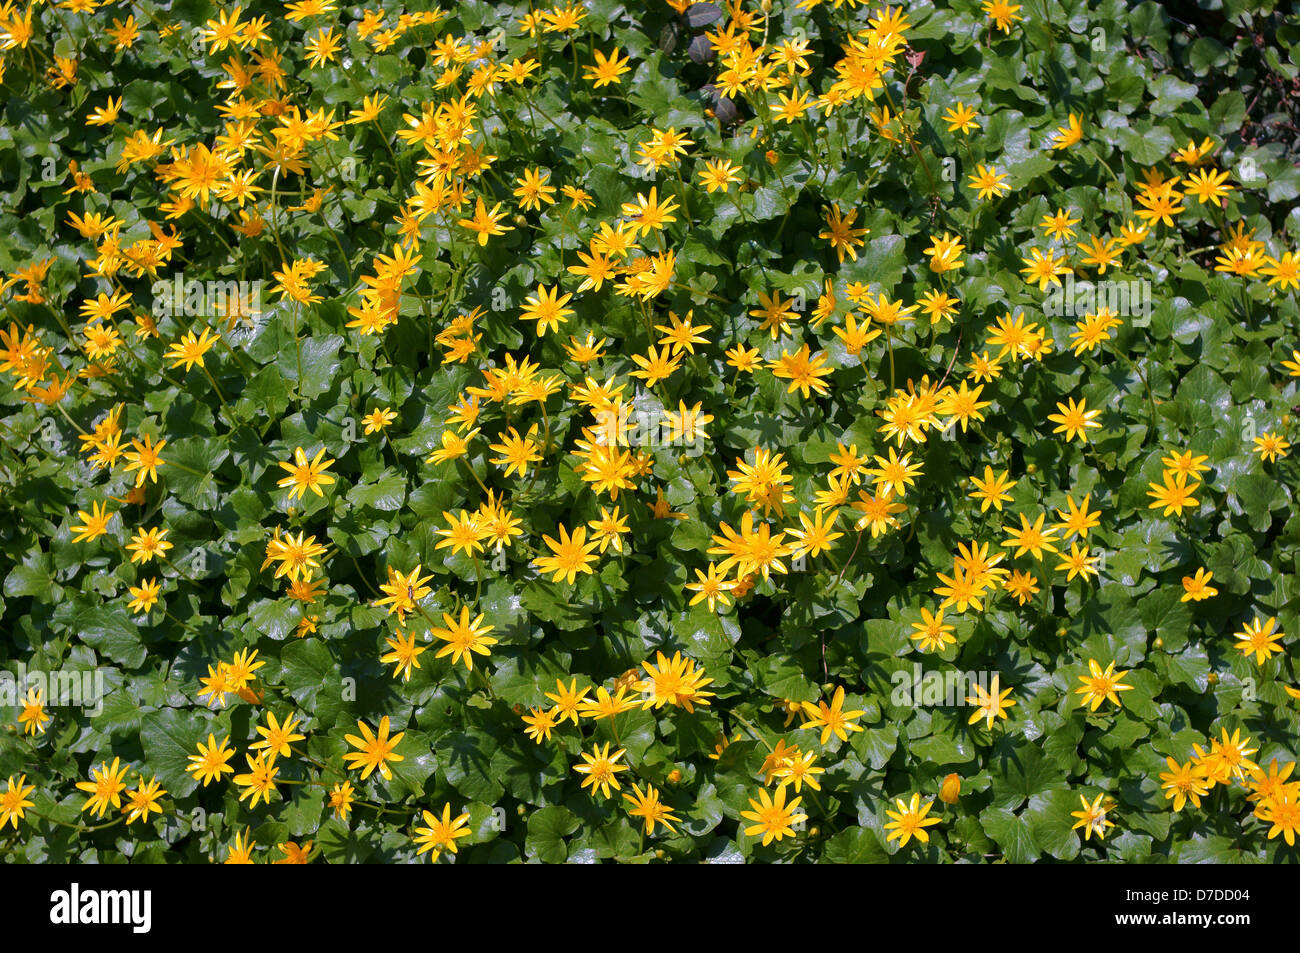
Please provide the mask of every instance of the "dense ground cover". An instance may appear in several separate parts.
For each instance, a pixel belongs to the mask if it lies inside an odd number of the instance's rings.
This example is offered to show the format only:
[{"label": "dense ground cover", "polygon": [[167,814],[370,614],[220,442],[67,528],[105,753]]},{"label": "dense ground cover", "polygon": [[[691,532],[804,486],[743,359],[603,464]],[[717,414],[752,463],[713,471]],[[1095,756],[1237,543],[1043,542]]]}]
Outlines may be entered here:
[{"label": "dense ground cover", "polygon": [[0,653],[13,676],[0,684],[0,846],[7,861],[193,862],[414,861],[1247,861],[1296,859],[1297,601],[1294,431],[1300,366],[1296,21],[1265,4],[1035,3],[674,2],[341,7],[330,0],[235,4],[7,0],[0,7],[0,305]]}]

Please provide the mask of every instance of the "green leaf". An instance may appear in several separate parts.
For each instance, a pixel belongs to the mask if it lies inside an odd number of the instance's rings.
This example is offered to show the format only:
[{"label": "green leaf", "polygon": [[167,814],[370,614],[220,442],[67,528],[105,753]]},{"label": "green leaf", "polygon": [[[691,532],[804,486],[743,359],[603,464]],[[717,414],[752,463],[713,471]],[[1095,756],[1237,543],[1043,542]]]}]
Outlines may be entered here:
[{"label": "green leaf", "polygon": [[1035,862],[1040,856],[1040,850],[1035,842],[1033,833],[1026,819],[1002,808],[990,807],[980,814],[981,827],[1000,849],[1008,863],[1019,864]]},{"label": "green leaf", "polygon": [[826,843],[823,853],[823,860],[828,863],[839,864],[867,864],[884,863],[888,861],[888,854],[873,831],[860,827],[853,827],[832,836]]},{"label": "green leaf", "polygon": [[393,512],[401,509],[406,498],[406,480],[399,472],[386,468],[377,480],[355,486],[347,494],[347,501],[354,506],[367,507],[386,512]]},{"label": "green leaf", "polygon": [[191,764],[189,757],[198,753],[198,744],[201,740],[206,746],[208,733],[213,733],[218,744],[227,733],[194,713],[168,708],[146,714],[143,720],[140,737],[149,770],[174,799],[187,797],[198,785],[196,778],[185,770]]},{"label": "green leaf", "polygon": [[82,605],[75,612],[67,624],[83,643],[93,648],[102,655],[129,669],[137,668],[143,664],[147,656],[147,650],[141,640],[138,627],[131,621],[124,606],[91,607]]},{"label": "green leaf", "polygon": [[568,848],[565,839],[580,827],[579,819],[565,807],[552,805],[533,812],[528,816],[525,846],[529,859],[547,863],[562,863],[568,858]]},{"label": "green leaf", "polygon": [[1078,809],[1078,798],[1072,791],[1056,790],[1043,794],[1036,794],[1031,798],[1023,816],[1028,825],[1034,843],[1044,852],[1060,860],[1071,860],[1077,857],[1080,848],[1078,835],[1071,829],[1075,821],[1070,812]]}]

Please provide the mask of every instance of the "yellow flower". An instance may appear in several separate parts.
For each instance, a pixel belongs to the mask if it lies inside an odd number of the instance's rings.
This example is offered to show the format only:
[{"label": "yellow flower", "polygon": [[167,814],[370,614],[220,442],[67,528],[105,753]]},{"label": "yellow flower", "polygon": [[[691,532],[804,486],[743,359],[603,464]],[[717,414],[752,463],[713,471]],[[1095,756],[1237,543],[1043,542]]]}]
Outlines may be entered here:
[{"label": "yellow flower", "polygon": [[444,849],[453,854],[457,853],[456,839],[471,836],[473,832],[466,827],[471,816],[467,811],[453,818],[451,812],[451,806],[449,802],[444,805],[441,817],[427,810],[422,810],[422,816],[427,827],[415,827],[415,842],[420,845],[417,856],[432,850],[431,858],[436,861]]},{"label": "yellow flower", "polygon": [[125,548],[131,554],[131,563],[142,563],[147,562],[156,556],[163,558],[167,550],[173,548],[173,544],[164,540],[169,530],[161,528],[153,528],[146,530],[137,530]]},{"label": "yellow flower", "polygon": [[959,101],[955,106],[949,108],[942,116],[943,121],[948,123],[948,132],[958,132],[964,135],[973,129],[978,128],[977,118],[979,113],[973,108]]},{"label": "yellow flower", "polygon": [[1013,22],[1024,19],[1019,13],[1021,5],[1008,3],[1003,0],[984,0],[982,7],[988,18],[1002,33],[1009,33]]},{"label": "yellow flower", "polygon": [[227,859],[223,863],[227,865],[250,865],[254,863],[252,859],[252,851],[256,844],[249,839],[250,829],[246,827],[244,831],[237,833],[234,842],[228,851]]},{"label": "yellow flower", "polygon": [[103,503],[96,501],[92,503],[92,509],[90,513],[79,511],[78,516],[82,524],[71,528],[76,533],[72,541],[76,543],[93,540],[106,532],[108,523],[115,513],[106,510]]},{"label": "yellow flower", "polygon": [[397,414],[389,408],[379,408],[362,418],[364,425],[364,434],[369,435],[380,432],[396,419]]},{"label": "yellow flower", "polygon": [[14,829],[18,829],[18,822],[24,818],[26,808],[34,806],[34,802],[28,800],[27,796],[35,791],[35,785],[26,785],[26,775],[22,774],[15,783],[13,775],[7,777],[6,789],[0,792],[0,829],[6,824],[11,824]]},{"label": "yellow flower", "polygon": [[228,737],[219,744],[215,741],[214,735],[209,733],[207,746],[200,740],[197,746],[199,754],[187,756],[190,763],[185,770],[193,775],[206,787],[212,780],[219,780],[223,773],[233,773],[234,769],[227,763],[234,753],[234,749],[227,747]]},{"label": "yellow flower", "polygon": [[1079,676],[1079,681],[1083,683],[1082,687],[1075,690],[1076,694],[1084,696],[1079,704],[1090,706],[1090,710],[1095,712],[1102,702],[1108,700],[1118,707],[1123,707],[1118,692],[1132,690],[1135,686],[1121,683],[1121,679],[1127,674],[1127,670],[1116,672],[1114,662],[1109,663],[1104,673],[1096,660],[1090,658],[1088,662],[1090,672],[1089,676]]},{"label": "yellow flower", "polygon": [[762,835],[762,845],[766,846],[774,840],[779,841],[787,836],[795,836],[795,825],[800,825],[807,820],[807,815],[795,812],[802,798],[796,797],[786,804],[786,786],[778,787],[774,796],[770,796],[766,788],[759,789],[759,800],[749,799],[751,811],[740,811],[740,817],[756,822],[743,830],[747,836]]},{"label": "yellow flower", "polygon": [[102,818],[109,806],[116,808],[121,807],[121,793],[127,788],[123,780],[130,765],[120,765],[119,759],[115,757],[111,767],[105,762],[91,772],[92,780],[87,782],[77,782],[76,787],[91,794],[80,810],[84,811],[93,810],[98,818]]},{"label": "yellow flower", "polygon": [[991,730],[996,718],[1008,719],[1006,709],[1015,705],[1015,701],[1008,700],[1012,688],[1000,689],[1000,675],[995,673],[988,691],[978,684],[973,685],[976,695],[967,697],[966,702],[976,707],[976,711],[969,717],[968,724],[974,724],[983,718],[987,729]]},{"label": "yellow flower", "polygon": [[1185,591],[1179,602],[1198,601],[1203,601],[1219,594],[1219,590],[1209,585],[1213,574],[1203,567],[1199,567],[1193,576],[1184,576],[1181,583]]},{"label": "yellow flower", "polygon": [[395,638],[386,638],[386,643],[391,650],[379,658],[381,662],[394,664],[393,678],[402,676],[404,681],[409,681],[412,668],[421,668],[417,657],[426,650],[427,646],[417,646],[414,633],[406,638],[400,628]]},{"label": "yellow flower", "polygon": [[599,558],[592,552],[599,547],[599,540],[586,541],[586,528],[579,526],[570,535],[564,524],[558,526],[559,540],[554,539],[547,534],[542,539],[553,555],[537,557],[533,563],[544,573],[554,573],[553,581],[558,582],[562,580],[572,585],[577,575],[595,573],[590,564]]},{"label": "yellow flower", "polygon": [[611,755],[609,751],[610,744],[606,743],[603,748],[594,742],[591,755],[585,752],[580,753],[583,763],[574,766],[575,772],[585,775],[580,787],[590,788],[593,796],[598,788],[604,797],[609,797],[611,788],[616,791],[621,790],[617,778],[618,772],[629,770],[628,766],[616,763],[627,752],[621,747]]},{"label": "yellow flower", "polygon": [[1262,620],[1257,616],[1234,636],[1238,641],[1235,647],[1247,658],[1254,654],[1257,666],[1261,666],[1273,655],[1282,651],[1280,641],[1284,634],[1281,630],[1276,629],[1277,621],[1275,617],[1270,617],[1266,620]]},{"label": "yellow flower", "polygon": [[1173,757],[1167,757],[1166,762],[1170,772],[1160,772],[1159,779],[1163,782],[1161,786],[1168,800],[1173,800],[1175,813],[1180,812],[1189,799],[1195,807],[1200,807],[1200,798],[1208,792],[1208,784],[1201,770],[1191,762],[1180,765]]},{"label": "yellow flower", "polygon": [[1105,794],[1099,794],[1090,805],[1085,796],[1080,795],[1081,811],[1071,812],[1071,816],[1078,819],[1071,829],[1083,828],[1085,840],[1089,840],[1093,833],[1097,834],[1099,840],[1104,838],[1107,828],[1115,826],[1107,817],[1110,804],[1103,804]]},{"label": "yellow flower", "polygon": [[462,606],[459,620],[446,613],[442,615],[443,621],[447,628],[431,628],[431,635],[449,644],[440,648],[435,657],[440,658],[451,655],[453,665],[463,660],[467,670],[473,671],[473,664],[472,658],[474,653],[485,656],[490,655],[489,646],[496,644],[498,639],[486,635],[495,628],[491,625],[483,625],[484,614],[480,613],[471,623],[469,606]]},{"label": "yellow flower", "polygon": [[640,663],[648,675],[638,686],[647,696],[643,703],[643,709],[660,709],[666,704],[684,708],[689,712],[693,712],[695,703],[705,706],[710,704],[708,700],[714,693],[701,690],[713,682],[713,678],[705,678],[703,668],[697,668],[694,660],[682,657],[681,652],[675,652],[671,661],[661,651],[657,655],[657,666],[647,661]]},{"label": "yellow flower", "polygon": [[697,171],[700,180],[700,184],[704,186],[707,192],[712,193],[719,190],[725,192],[729,191],[729,185],[743,181],[741,170],[728,160],[712,160],[705,160],[704,168]]},{"label": "yellow flower", "polygon": [[345,780],[336,783],[330,791],[328,804],[335,811],[335,816],[342,820],[346,821],[351,808],[355,792],[353,787],[349,781]]},{"label": "yellow flower", "polygon": [[847,254],[853,261],[857,261],[857,248],[865,244],[864,235],[868,234],[869,229],[862,227],[853,227],[859,210],[851,210],[844,215],[836,204],[827,208],[825,214],[826,228],[819,233],[819,238],[828,240],[842,265]]},{"label": "yellow flower", "polygon": [[272,756],[290,757],[291,753],[291,743],[305,740],[305,736],[296,732],[299,718],[291,714],[285,717],[282,724],[273,713],[268,711],[266,715],[266,726],[256,726],[256,732],[263,737],[248,746],[253,750],[265,750]]},{"label": "yellow flower", "polygon": [[1068,398],[1066,403],[1057,403],[1057,414],[1048,415],[1047,419],[1051,422],[1058,424],[1052,433],[1065,433],[1067,442],[1077,438],[1084,444],[1088,441],[1088,429],[1101,428],[1101,423],[1096,420],[1102,411],[1095,409],[1089,411],[1086,407],[1086,400],[1080,399],[1076,405],[1074,398]]},{"label": "yellow flower", "polygon": [[829,707],[823,700],[814,705],[808,702],[804,703],[805,714],[808,719],[801,728],[821,728],[820,743],[825,745],[833,733],[842,741],[848,741],[848,733],[863,731],[862,727],[855,723],[865,712],[861,710],[844,711],[845,689],[841,686],[836,689]]},{"label": "yellow flower", "polygon": [[481,195],[477,200],[475,212],[472,218],[458,220],[457,224],[476,233],[479,246],[486,245],[490,237],[503,234],[507,231],[513,230],[512,226],[504,226],[499,223],[507,214],[501,211],[501,203],[497,203],[490,212],[486,208]]},{"label": "yellow flower", "polygon": [[921,805],[920,793],[913,793],[909,803],[900,798],[895,799],[896,812],[886,809],[886,814],[892,820],[882,826],[889,832],[886,841],[898,840],[900,848],[905,846],[914,837],[922,843],[928,843],[929,833],[924,828],[941,823],[941,818],[926,816],[932,806],[933,800]]},{"label": "yellow flower", "polygon": [[275,793],[275,780],[280,770],[275,765],[275,752],[261,752],[255,756],[251,754],[246,754],[249,769],[247,773],[235,775],[232,780],[240,789],[239,798],[241,802],[249,798],[249,808],[255,808],[260,801],[269,802],[271,795]]},{"label": "yellow flower", "polygon": [[535,708],[530,708],[529,713],[521,717],[527,727],[524,733],[538,744],[545,740],[550,740],[551,733],[557,723],[555,711]]},{"label": "yellow flower", "polygon": [[290,475],[277,481],[278,487],[290,487],[289,499],[302,498],[306,491],[310,490],[320,497],[324,496],[321,486],[333,484],[336,478],[325,472],[334,461],[333,459],[321,460],[326,450],[322,447],[309,463],[303,448],[299,446],[295,450],[293,460],[278,465]]},{"label": "yellow flower", "polygon": [[1066,125],[1058,127],[1052,135],[1052,150],[1064,150],[1076,144],[1082,140],[1083,136],[1080,120],[1074,113],[1070,113]]},{"label": "yellow flower", "polygon": [[599,50],[592,51],[595,58],[595,64],[585,67],[584,79],[592,81],[593,87],[598,89],[607,85],[621,85],[621,77],[630,71],[630,59],[626,57],[620,59],[620,51],[616,48],[608,56]]},{"label": "yellow flower", "polygon": [[629,802],[628,812],[629,816],[642,818],[647,836],[653,833],[656,823],[661,824],[670,831],[675,831],[670,822],[680,822],[671,809],[662,803],[659,798],[659,792],[651,785],[647,784],[646,793],[642,793],[639,786],[634,784],[632,788],[632,794],[623,793],[623,798]]},{"label": "yellow flower", "polygon": [[938,274],[959,270],[963,264],[961,256],[965,248],[959,237],[946,232],[940,237],[932,237],[930,246],[923,252],[930,257],[929,268]]},{"label": "yellow flower", "polygon": [[376,768],[385,780],[390,780],[392,775],[388,763],[403,761],[405,757],[395,753],[394,749],[404,736],[405,731],[389,737],[390,724],[388,715],[384,715],[379,722],[377,733],[359,719],[357,725],[363,737],[352,735],[345,735],[345,740],[359,751],[345,753],[343,757],[349,769],[362,770],[361,779],[365,781]]},{"label": "yellow flower", "polygon": [[553,332],[558,331],[559,326],[567,321],[568,316],[574,314],[573,310],[564,306],[572,299],[572,294],[560,295],[558,286],[552,290],[548,289],[540,283],[537,289],[537,295],[526,298],[526,305],[518,319],[522,321],[537,321],[536,332],[540,339],[548,329]]},{"label": "yellow flower", "polygon": [[987,166],[980,164],[977,168],[977,174],[969,176],[969,187],[975,190],[981,200],[1000,196],[1010,193],[1010,187],[1005,184],[1006,174],[998,172],[995,166]]},{"label": "yellow flower", "polygon": [[1254,446],[1251,451],[1257,453],[1264,462],[1274,462],[1278,459],[1286,456],[1291,444],[1276,432],[1267,432],[1254,439]]},{"label": "yellow flower", "polygon": [[151,436],[145,435],[143,441],[135,439],[131,441],[133,449],[122,453],[128,462],[126,471],[138,470],[135,486],[141,486],[147,477],[152,483],[157,481],[156,468],[167,463],[159,454],[168,441],[162,440],[155,444]]},{"label": "yellow flower", "polygon": [[206,326],[200,335],[195,335],[193,331],[189,331],[169,347],[165,357],[173,362],[169,365],[173,368],[184,365],[186,372],[195,364],[204,369],[204,356],[219,339],[218,335],[212,333]]}]

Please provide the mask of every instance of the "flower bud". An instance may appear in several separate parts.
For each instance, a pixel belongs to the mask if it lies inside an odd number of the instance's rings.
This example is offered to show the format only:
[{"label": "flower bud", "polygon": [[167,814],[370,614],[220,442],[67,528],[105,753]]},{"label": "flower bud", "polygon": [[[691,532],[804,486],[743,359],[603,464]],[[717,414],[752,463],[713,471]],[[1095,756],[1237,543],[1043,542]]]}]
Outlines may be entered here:
[{"label": "flower bud", "polygon": [[939,795],[940,800],[947,804],[955,804],[959,797],[961,786],[961,780],[957,773],[950,773],[943,780]]}]

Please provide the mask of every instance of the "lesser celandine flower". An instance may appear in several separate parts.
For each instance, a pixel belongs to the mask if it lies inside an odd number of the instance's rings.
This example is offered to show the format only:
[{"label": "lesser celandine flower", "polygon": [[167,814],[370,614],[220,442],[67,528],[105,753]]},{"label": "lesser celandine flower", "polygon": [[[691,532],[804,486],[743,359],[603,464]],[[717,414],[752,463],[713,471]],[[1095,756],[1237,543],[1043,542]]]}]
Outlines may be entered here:
[{"label": "lesser celandine flower", "polygon": [[1006,174],[1000,172],[993,166],[986,166],[982,164],[977,167],[977,172],[969,177],[969,187],[976,191],[978,198],[982,200],[1001,196],[1009,193],[1010,187],[1005,184]]},{"label": "lesser celandine flower", "polygon": [[237,833],[228,851],[224,864],[231,865],[253,865],[252,852],[256,844],[250,837],[250,830],[247,826],[243,831]]},{"label": "lesser celandine flower", "polygon": [[625,749],[621,748],[611,754],[609,743],[602,746],[594,743],[591,753],[581,752],[582,763],[574,766],[574,771],[585,776],[581,786],[590,789],[593,796],[598,788],[604,797],[609,798],[611,788],[617,792],[620,788],[617,778],[617,773],[629,770],[627,765],[618,763],[625,753]]},{"label": "lesser celandine flower", "polygon": [[623,793],[623,798],[630,803],[627,808],[629,816],[640,818],[643,822],[646,835],[653,834],[656,823],[661,825],[671,832],[676,832],[671,822],[679,822],[680,820],[667,805],[662,803],[659,792],[652,785],[646,784],[646,792],[642,792],[639,785],[633,784],[631,793]]},{"label": "lesser celandine flower", "polygon": [[1173,800],[1173,809],[1175,813],[1180,812],[1189,800],[1195,808],[1201,806],[1200,798],[1207,793],[1209,784],[1201,770],[1190,762],[1181,764],[1172,757],[1166,757],[1166,763],[1170,771],[1159,773],[1166,799]]},{"label": "lesser celandine flower", "polygon": [[598,89],[608,85],[621,85],[623,76],[630,71],[629,58],[623,57],[617,48],[607,55],[599,50],[593,51],[595,63],[586,67],[584,78],[592,82],[593,88]]},{"label": "lesser celandine flower", "polygon": [[1015,705],[1016,701],[1008,700],[1013,688],[1000,689],[1000,674],[994,674],[990,687],[986,690],[982,685],[976,684],[973,687],[976,694],[966,698],[968,704],[975,706],[975,710],[967,721],[970,725],[984,719],[986,729],[992,729],[994,723],[997,718],[1008,719],[1006,710]]},{"label": "lesser celandine flower", "polygon": [[446,628],[434,628],[429,631],[432,636],[447,643],[434,656],[440,658],[450,655],[453,664],[463,661],[467,670],[473,671],[473,654],[485,656],[490,654],[490,646],[496,644],[498,640],[486,634],[493,630],[493,625],[483,623],[484,616],[481,612],[471,622],[469,606],[462,606],[458,619],[445,612],[442,617]]},{"label": "lesser celandine flower", "polygon": [[1107,815],[1114,803],[1103,794],[1098,794],[1090,804],[1084,795],[1080,795],[1081,811],[1071,812],[1071,816],[1078,819],[1077,823],[1073,825],[1072,829],[1083,828],[1085,840],[1089,840],[1093,834],[1097,835],[1099,840],[1104,838],[1107,829],[1116,825],[1108,819]]},{"label": "lesser celandine flower", "polygon": [[119,759],[115,757],[110,768],[106,762],[91,770],[91,781],[78,782],[76,786],[81,790],[88,792],[90,796],[82,807],[82,811],[94,811],[97,818],[102,818],[108,807],[120,808],[122,792],[127,788],[124,779],[130,765],[120,765]]},{"label": "lesser celandine flower", "polygon": [[526,726],[525,734],[539,745],[545,740],[550,740],[551,733],[558,723],[557,715],[555,709],[547,710],[536,708],[530,708],[528,713],[521,716]]},{"label": "lesser celandine flower", "polygon": [[1200,566],[1192,576],[1183,576],[1182,583],[1184,593],[1180,598],[1180,602],[1201,601],[1211,598],[1218,594],[1219,590],[1209,584],[1213,574]]},{"label": "lesser celandine flower", "polygon": [[198,754],[187,756],[191,764],[186,766],[186,771],[191,773],[206,787],[211,781],[219,779],[223,773],[233,773],[234,769],[226,763],[234,755],[234,750],[227,747],[228,739],[223,739],[219,745],[216,741],[213,734],[209,733],[206,746],[202,741],[198,741]]},{"label": "lesser celandine flower", "polygon": [[1277,619],[1272,617],[1262,621],[1257,615],[1252,621],[1244,626],[1234,637],[1238,640],[1235,647],[1241,651],[1246,658],[1254,655],[1257,666],[1262,666],[1272,655],[1283,651],[1280,641],[1284,634],[1281,630],[1277,629]]},{"label": "lesser celandine flower", "polygon": [[1128,673],[1125,669],[1116,673],[1114,661],[1110,662],[1104,672],[1095,659],[1088,659],[1089,675],[1079,677],[1079,681],[1083,683],[1082,687],[1075,690],[1075,693],[1083,696],[1079,705],[1085,705],[1095,712],[1103,701],[1109,701],[1118,707],[1123,707],[1119,693],[1131,690],[1136,686],[1123,683],[1121,679]]},{"label": "lesser celandine flower", "polygon": [[821,728],[820,743],[825,746],[832,734],[846,742],[850,733],[864,730],[856,722],[865,712],[861,710],[844,711],[845,692],[843,686],[838,686],[829,705],[820,700],[815,706],[811,703],[804,703],[804,711],[808,719],[802,727]]},{"label": "lesser celandine flower", "polygon": [[456,841],[461,838],[470,837],[473,832],[466,827],[471,815],[466,811],[453,818],[450,803],[446,803],[440,816],[427,810],[421,811],[426,826],[415,828],[414,841],[420,845],[417,856],[432,851],[431,859],[436,861],[444,849],[453,855],[458,852]]},{"label": "lesser celandine flower", "polygon": [[891,820],[882,826],[888,831],[887,841],[898,840],[900,848],[905,846],[913,837],[922,843],[929,843],[929,833],[925,828],[941,823],[941,818],[926,816],[934,802],[929,800],[922,805],[920,793],[913,793],[908,803],[901,798],[895,800],[896,812],[886,809],[885,813]]},{"label": "lesser celandine flower", "polygon": [[349,768],[361,771],[361,780],[366,780],[376,769],[386,781],[393,776],[388,762],[397,762],[405,760],[405,756],[396,754],[393,750],[404,736],[405,731],[389,736],[390,724],[388,715],[384,715],[380,720],[377,733],[361,720],[356,723],[362,736],[345,735],[345,740],[358,751],[344,753],[343,757]]},{"label": "lesser celandine flower", "polygon": [[16,782],[12,775],[7,778],[5,790],[0,791],[0,829],[9,824],[17,831],[19,821],[24,819],[26,809],[34,806],[34,802],[28,800],[28,796],[35,791],[35,785],[26,785],[26,774],[19,776]]},{"label": "lesser celandine flower", "polygon": [[750,811],[740,811],[740,817],[755,822],[743,829],[747,836],[762,835],[762,846],[789,836],[794,836],[796,826],[807,820],[807,815],[796,811],[803,798],[797,796],[786,802],[786,787],[782,785],[776,789],[775,795],[770,795],[766,788],[760,789],[758,800],[749,799]]},{"label": "lesser celandine flower", "polygon": [[335,477],[325,472],[335,461],[331,459],[324,459],[325,447],[319,450],[309,462],[302,447],[296,447],[292,461],[279,463],[279,466],[290,475],[277,481],[277,486],[290,488],[289,498],[301,498],[308,489],[321,498],[324,494],[321,487],[335,483]]},{"label": "lesser celandine flower", "polygon": [[328,804],[339,819],[346,821],[351,810],[354,797],[354,789],[349,781],[344,780],[336,783],[331,790],[329,794]]},{"label": "lesser celandine flower", "polygon": [[406,635],[399,629],[397,636],[385,638],[390,651],[380,657],[380,661],[394,665],[393,677],[402,676],[403,681],[409,681],[412,668],[420,668],[418,656],[427,650],[427,646],[417,645],[415,634]]}]

